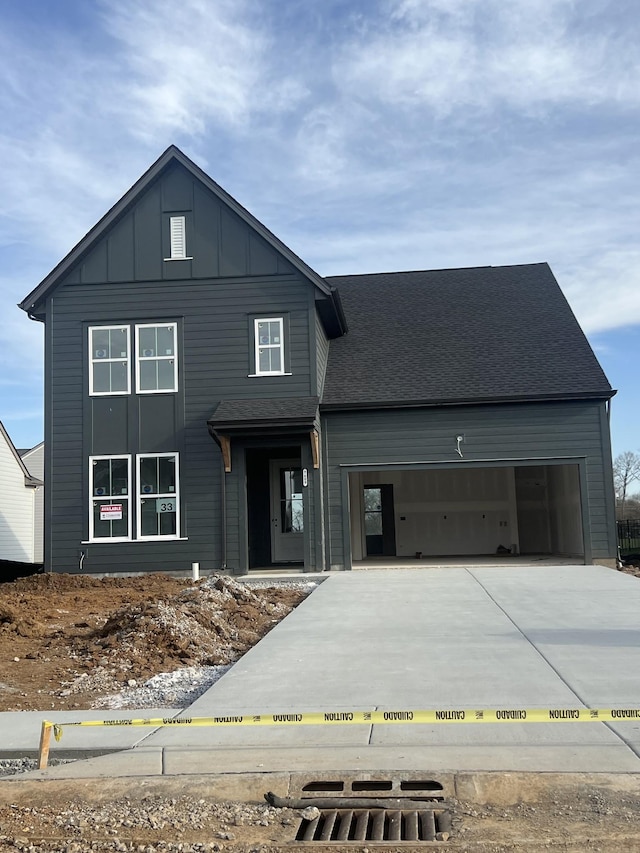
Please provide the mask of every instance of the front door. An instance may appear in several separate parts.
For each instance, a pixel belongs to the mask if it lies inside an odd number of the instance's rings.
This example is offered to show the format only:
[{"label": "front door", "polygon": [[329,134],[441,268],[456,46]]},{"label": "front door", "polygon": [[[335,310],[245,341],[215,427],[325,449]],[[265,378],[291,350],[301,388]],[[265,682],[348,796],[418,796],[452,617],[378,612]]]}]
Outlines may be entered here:
[{"label": "front door", "polygon": [[303,502],[302,470],[298,461],[274,459],[270,461],[271,547],[272,563],[289,562],[304,562]]}]

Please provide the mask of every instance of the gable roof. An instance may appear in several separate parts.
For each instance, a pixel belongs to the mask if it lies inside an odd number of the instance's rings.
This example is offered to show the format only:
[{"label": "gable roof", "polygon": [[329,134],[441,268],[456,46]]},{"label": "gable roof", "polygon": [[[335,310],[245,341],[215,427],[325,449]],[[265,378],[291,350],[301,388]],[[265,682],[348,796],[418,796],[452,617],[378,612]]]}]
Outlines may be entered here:
[{"label": "gable roof", "polygon": [[19,307],[33,316],[37,314],[39,306],[69,272],[105,235],[107,231],[132,208],[149,186],[174,163],[179,163],[244,221],[320,291],[333,304],[335,332],[342,335],[347,329],[340,302],[339,296],[331,285],[303,261],[268,229],[179,149],[172,144],[158,159],[41,282],[19,303]]},{"label": "gable roof", "polygon": [[44,483],[39,479],[32,476],[28,470],[23,460],[14,445],[2,422],[0,422],[0,434],[4,439],[7,445],[15,459],[17,464],[24,476],[25,482],[25,486],[40,486]]},{"label": "gable roof", "polygon": [[610,398],[614,393],[547,263],[534,264],[330,277],[326,281],[339,289],[351,332],[331,342],[321,409],[393,405],[415,405],[520,400]]}]

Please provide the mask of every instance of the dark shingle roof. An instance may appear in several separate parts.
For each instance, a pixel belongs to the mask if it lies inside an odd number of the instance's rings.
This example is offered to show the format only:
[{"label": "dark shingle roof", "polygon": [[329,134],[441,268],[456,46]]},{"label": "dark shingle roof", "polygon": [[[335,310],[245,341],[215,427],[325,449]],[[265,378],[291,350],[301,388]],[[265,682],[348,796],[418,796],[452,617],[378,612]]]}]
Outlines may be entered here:
[{"label": "dark shingle roof", "polygon": [[312,425],[318,413],[318,397],[291,397],[280,399],[259,399],[225,400],[221,401],[208,423],[218,430],[231,427],[240,428],[251,425],[276,424]]},{"label": "dark shingle roof", "polygon": [[339,290],[350,332],[331,342],[322,406],[337,406],[453,402],[520,399],[607,398],[614,393],[547,264],[539,264],[330,277],[326,281]]}]

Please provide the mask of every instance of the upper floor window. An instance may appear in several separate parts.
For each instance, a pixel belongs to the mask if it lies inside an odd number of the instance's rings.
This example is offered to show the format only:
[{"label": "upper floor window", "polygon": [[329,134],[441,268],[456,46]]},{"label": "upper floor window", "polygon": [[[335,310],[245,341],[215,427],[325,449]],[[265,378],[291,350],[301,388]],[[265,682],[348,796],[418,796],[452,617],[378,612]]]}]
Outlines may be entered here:
[{"label": "upper floor window", "polygon": [[[177,392],[178,385],[177,323],[147,323],[134,325],[135,389],[139,394]],[[130,326],[98,326],[89,328],[89,392],[90,396],[131,394],[131,369],[132,355]]]},{"label": "upper floor window", "polygon": [[254,323],[255,353],[255,375],[276,375],[285,373],[283,325],[283,317],[277,318],[255,318]]},{"label": "upper floor window", "polygon": [[165,261],[174,260],[192,260],[187,254],[187,217],[184,215],[173,215],[169,217],[169,248],[170,256],[164,259]]},{"label": "upper floor window", "polygon": [[136,392],[141,393],[150,393],[177,390],[176,328],[176,323],[159,325],[153,324],[136,325]]},{"label": "upper floor window", "polygon": [[90,356],[89,391],[90,395],[130,394],[130,331],[128,326],[104,326],[89,328],[89,350]]}]

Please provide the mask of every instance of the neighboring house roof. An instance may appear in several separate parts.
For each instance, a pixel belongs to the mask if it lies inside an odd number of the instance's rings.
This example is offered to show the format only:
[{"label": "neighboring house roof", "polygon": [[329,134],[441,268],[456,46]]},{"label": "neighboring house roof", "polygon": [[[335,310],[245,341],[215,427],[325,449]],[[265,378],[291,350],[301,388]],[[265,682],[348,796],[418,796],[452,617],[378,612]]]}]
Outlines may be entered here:
[{"label": "neighboring house roof", "polygon": [[327,282],[339,289],[350,330],[348,335],[331,341],[326,379],[321,405],[322,409],[390,405],[414,405],[519,400],[609,398],[614,394],[547,263],[512,266],[470,268],[329,277]]},{"label": "neighboring house roof", "polygon": [[280,399],[260,399],[222,400],[207,423],[217,431],[248,429],[253,426],[266,427],[292,426],[311,429],[317,417],[319,401],[317,397],[292,397]]},{"label": "neighboring house roof", "polygon": [[30,474],[20,454],[16,449],[2,422],[0,422],[0,433],[5,440],[25,478],[25,486],[40,486],[44,485],[42,481]]},{"label": "neighboring house roof", "polygon": [[178,163],[186,169],[233,211],[329,299],[333,309],[331,327],[334,334],[343,334],[346,330],[346,324],[338,293],[329,284],[238,202],[174,145],[170,145],[159,158],[32,292],[19,303],[19,307],[36,319],[43,319],[39,314],[43,302],[69,272],[103,237],[106,233],[140,198],[150,185],[158,179],[162,173],[174,163]]},{"label": "neighboring house roof", "polygon": [[17,451],[27,468],[33,478],[44,481],[44,440],[33,447]]}]

